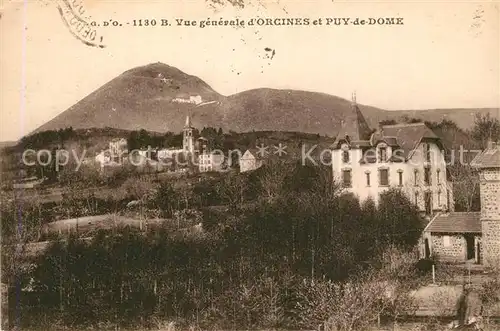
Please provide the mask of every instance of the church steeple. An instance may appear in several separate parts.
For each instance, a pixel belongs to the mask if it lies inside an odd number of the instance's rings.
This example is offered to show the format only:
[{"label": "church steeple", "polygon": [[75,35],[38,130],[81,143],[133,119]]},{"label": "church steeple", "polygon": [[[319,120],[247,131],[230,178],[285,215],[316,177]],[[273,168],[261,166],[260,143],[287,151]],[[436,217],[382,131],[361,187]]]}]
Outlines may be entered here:
[{"label": "church steeple", "polygon": [[184,128],[190,128],[191,126],[191,121],[189,113],[186,117],[185,124]]},{"label": "church steeple", "polygon": [[183,149],[185,153],[194,153],[194,143],[193,128],[191,125],[191,121],[189,113],[186,117],[185,124],[183,131]]}]

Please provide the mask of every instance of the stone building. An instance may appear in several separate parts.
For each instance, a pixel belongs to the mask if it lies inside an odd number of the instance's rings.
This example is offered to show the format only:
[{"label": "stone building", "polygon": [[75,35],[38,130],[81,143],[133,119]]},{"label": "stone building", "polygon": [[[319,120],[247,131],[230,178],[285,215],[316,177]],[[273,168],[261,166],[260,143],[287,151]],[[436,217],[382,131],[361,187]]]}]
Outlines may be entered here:
[{"label": "stone building", "polygon": [[489,142],[488,147],[472,161],[472,165],[479,170],[481,202],[481,222],[482,234],[483,260],[485,265],[500,265],[500,144]]},{"label": "stone building", "polygon": [[480,212],[451,212],[449,213],[438,213],[425,228],[423,234],[423,242],[422,253],[423,257],[428,258],[433,255],[443,261],[456,262],[460,262],[471,261],[476,263],[480,263],[480,244],[482,231],[481,227]]},{"label": "stone building", "polygon": [[438,214],[432,219],[424,230],[422,237],[423,241],[422,252],[423,257],[435,256],[441,260],[459,262],[472,261],[479,264],[490,265],[499,265],[500,259],[500,146],[494,143],[489,143],[487,148],[475,157],[470,164],[478,170],[480,183],[481,212],[443,213]]}]

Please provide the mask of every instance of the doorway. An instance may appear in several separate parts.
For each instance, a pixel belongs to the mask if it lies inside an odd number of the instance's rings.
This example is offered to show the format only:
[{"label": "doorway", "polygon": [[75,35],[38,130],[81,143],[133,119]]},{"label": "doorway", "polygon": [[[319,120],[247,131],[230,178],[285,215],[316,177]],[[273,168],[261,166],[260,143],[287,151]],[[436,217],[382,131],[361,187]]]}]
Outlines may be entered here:
[{"label": "doorway", "polygon": [[429,259],[430,257],[430,250],[429,239],[427,238],[425,238],[424,243],[424,253],[425,259]]},{"label": "doorway", "polygon": [[477,264],[481,264],[482,263],[481,258],[481,241],[478,240],[476,243],[476,262]]},{"label": "doorway", "polygon": [[466,243],[466,260],[476,259],[475,248],[475,244],[474,235],[472,234],[464,234],[464,236]]}]

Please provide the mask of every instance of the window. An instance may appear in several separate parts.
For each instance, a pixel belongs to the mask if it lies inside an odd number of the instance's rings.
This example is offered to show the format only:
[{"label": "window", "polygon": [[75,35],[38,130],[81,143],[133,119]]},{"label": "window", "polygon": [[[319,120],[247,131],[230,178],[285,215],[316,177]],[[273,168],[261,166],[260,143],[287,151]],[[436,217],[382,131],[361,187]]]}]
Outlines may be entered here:
[{"label": "window", "polygon": [[446,235],[442,237],[443,241],[443,247],[449,247],[451,245],[450,240],[450,236],[449,236]]},{"label": "window", "polygon": [[379,162],[387,162],[387,148],[385,147],[379,147]]},{"label": "window", "polygon": [[417,186],[418,184],[418,171],[416,168],[414,171],[414,185]]},{"label": "window", "polygon": [[403,186],[403,172],[402,170],[398,170],[398,174],[399,186]]},{"label": "window", "polygon": [[351,170],[343,170],[342,173],[342,183],[344,187],[352,187],[352,181]]},{"label": "window", "polygon": [[379,169],[379,182],[380,186],[388,186],[389,184],[389,174],[388,169]]},{"label": "window", "polygon": [[369,186],[371,185],[370,180],[370,174],[368,171],[366,174],[366,185]]},{"label": "window", "polygon": [[431,155],[430,144],[426,143],[424,145],[424,150],[426,162],[430,163],[431,161]]},{"label": "window", "polygon": [[418,207],[419,202],[418,198],[419,200],[419,192],[415,192],[415,205],[417,205]]},{"label": "window", "polygon": [[426,215],[431,215],[432,213],[432,193],[430,192],[425,192],[424,199],[425,207],[425,211]]},{"label": "window", "polygon": [[431,171],[430,167],[425,167],[424,170],[424,179],[425,185],[430,186],[431,184]]},{"label": "window", "polygon": [[437,171],[437,184],[440,184],[440,169],[437,169],[436,173]]},{"label": "window", "polygon": [[438,204],[439,209],[441,206],[441,190],[438,190],[437,198]]},{"label": "window", "polygon": [[350,155],[348,150],[344,150],[343,152],[342,150],[342,155],[343,163],[349,163],[350,161]]}]

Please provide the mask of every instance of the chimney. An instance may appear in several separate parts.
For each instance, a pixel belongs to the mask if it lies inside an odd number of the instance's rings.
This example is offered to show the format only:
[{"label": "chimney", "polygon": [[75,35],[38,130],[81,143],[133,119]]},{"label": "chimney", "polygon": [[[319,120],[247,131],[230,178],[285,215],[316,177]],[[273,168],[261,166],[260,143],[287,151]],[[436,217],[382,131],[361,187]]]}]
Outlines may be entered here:
[{"label": "chimney", "polygon": [[492,150],[497,148],[498,147],[496,142],[491,141],[493,140],[488,140],[487,145],[487,150]]}]

